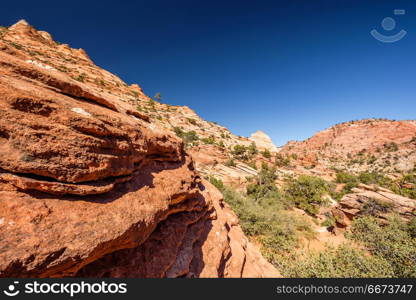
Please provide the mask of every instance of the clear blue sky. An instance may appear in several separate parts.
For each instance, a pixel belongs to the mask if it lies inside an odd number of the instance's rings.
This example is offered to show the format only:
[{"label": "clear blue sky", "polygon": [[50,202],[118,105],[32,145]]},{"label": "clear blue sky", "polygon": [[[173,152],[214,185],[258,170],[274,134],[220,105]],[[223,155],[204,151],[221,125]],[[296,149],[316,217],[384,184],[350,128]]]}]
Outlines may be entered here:
[{"label": "clear blue sky", "polygon": [[[265,130],[278,145],[292,139],[305,139],[318,131],[340,122],[371,117],[384,117],[394,119],[415,119],[416,105],[416,1],[385,0],[367,1],[349,0],[223,1],[160,1],[70,1],[37,1],[2,2],[0,13],[2,25],[10,25],[22,17],[37,28],[50,32],[56,40],[87,51],[96,64],[118,75],[128,83],[139,83],[150,97],[159,91],[163,97],[162,102],[177,105],[188,105],[205,119],[218,122],[237,134],[246,136],[258,129]],[[409,33],[403,40],[392,44],[380,43],[369,34],[373,28],[384,34],[394,34],[403,29]],[[397,28],[388,32],[381,27],[381,20],[390,16],[397,20]],[[393,9],[406,9],[406,15],[394,16]]]}]

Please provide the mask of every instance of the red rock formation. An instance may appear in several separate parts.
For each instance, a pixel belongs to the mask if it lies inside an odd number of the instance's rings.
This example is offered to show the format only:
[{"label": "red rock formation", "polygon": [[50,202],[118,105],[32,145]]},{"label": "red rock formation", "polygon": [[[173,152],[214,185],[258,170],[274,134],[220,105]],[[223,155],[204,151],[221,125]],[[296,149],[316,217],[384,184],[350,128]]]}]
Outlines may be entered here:
[{"label": "red rock formation", "polygon": [[[284,154],[296,154],[298,163],[307,166],[322,166],[328,168],[335,166],[339,168],[346,168],[354,165],[354,158],[356,162],[353,169],[361,171],[369,169],[386,169],[387,172],[391,172],[397,169],[404,171],[412,170],[416,161],[416,121],[395,121],[380,119],[368,119],[366,120],[356,121],[339,124],[318,133],[306,140],[301,142],[288,142],[279,153]],[[390,168],[386,168],[386,162],[391,166]],[[391,158],[395,155],[395,159]]]},{"label": "red rock formation", "polygon": [[346,218],[351,219],[363,213],[363,212],[377,216],[384,219],[389,213],[395,213],[400,216],[405,220],[410,220],[416,213],[416,200],[398,195],[387,189],[381,187],[365,185],[366,184],[359,184],[358,188],[352,188],[353,193],[346,194],[337,205],[333,213],[334,215],[339,214],[338,219],[344,219]]},{"label": "red rock formation", "polygon": [[[124,276],[133,277],[242,277],[278,276],[277,272],[246,239],[234,214],[222,201],[221,194],[210,184],[201,180],[191,159],[184,150],[183,143],[171,133],[150,122],[149,118],[130,105],[126,95],[131,90],[115,76],[93,65],[85,52],[56,44],[47,33],[37,31],[24,22],[20,22],[0,34],[0,200],[0,277]],[[93,81],[83,79],[100,75],[112,82],[114,89],[101,90]],[[35,51],[49,57],[47,64],[31,57]],[[141,88],[133,87],[139,94]]]}]

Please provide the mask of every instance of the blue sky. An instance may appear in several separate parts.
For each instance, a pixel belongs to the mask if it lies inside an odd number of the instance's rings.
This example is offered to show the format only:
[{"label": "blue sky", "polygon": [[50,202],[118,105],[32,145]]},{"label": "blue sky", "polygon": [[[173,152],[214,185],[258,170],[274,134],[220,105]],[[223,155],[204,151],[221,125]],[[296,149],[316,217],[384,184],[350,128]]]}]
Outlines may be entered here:
[{"label": "blue sky", "polygon": [[[384,117],[392,119],[415,119],[416,105],[416,2],[395,0],[360,1],[354,0],[219,1],[160,1],[72,1],[64,5],[57,1],[38,1],[3,2],[0,14],[1,25],[11,25],[22,17],[37,28],[50,32],[56,40],[87,51],[96,64],[116,74],[128,83],[138,83],[150,97],[159,91],[163,97],[162,102],[177,105],[187,105],[207,120],[218,122],[237,134],[247,136],[259,129],[267,132],[278,146],[292,139],[302,140],[321,130],[340,122],[372,117]],[[386,35],[392,35],[404,29],[408,34],[399,42],[387,44],[376,40],[369,34],[373,28]],[[387,31],[380,26],[384,17],[393,17],[397,23],[395,30]],[[406,9],[406,15],[393,15],[393,9]]]}]

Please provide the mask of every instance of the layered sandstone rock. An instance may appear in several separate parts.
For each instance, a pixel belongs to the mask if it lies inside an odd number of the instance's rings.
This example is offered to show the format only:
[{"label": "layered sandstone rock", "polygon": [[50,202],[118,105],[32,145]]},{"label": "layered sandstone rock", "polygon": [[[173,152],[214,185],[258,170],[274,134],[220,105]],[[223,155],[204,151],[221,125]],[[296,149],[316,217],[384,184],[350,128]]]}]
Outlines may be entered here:
[{"label": "layered sandstone rock", "polygon": [[57,45],[47,33],[37,31],[25,22],[20,22],[1,32],[0,49],[0,236],[0,277],[124,276],[135,277],[242,277],[279,276],[276,271],[247,240],[238,224],[237,218],[223,202],[220,193],[207,182],[201,180],[192,159],[185,151],[182,141],[131,104],[149,100],[137,86],[128,87],[117,77],[95,66],[83,50],[75,50],[66,45]]},{"label": "layered sandstone rock", "polygon": [[262,131],[259,130],[252,134],[249,138],[252,142],[253,141],[260,150],[268,150],[271,152],[278,152],[279,150],[273,143],[271,139],[267,134]]},{"label": "layered sandstone rock", "polygon": [[314,168],[320,173],[324,174],[329,172],[334,167],[347,170],[352,172],[375,171],[382,171],[386,173],[408,172],[414,169],[416,161],[416,122],[412,120],[404,121],[396,121],[381,119],[367,119],[365,120],[355,121],[338,124],[323,131],[319,132],[307,140],[299,142],[291,141],[282,148],[281,155],[297,155],[292,165],[299,166],[305,166],[309,169]]},{"label": "layered sandstone rock", "polygon": [[100,277],[104,276],[115,277],[247,277],[256,277],[279,276],[278,272],[260,255],[257,250],[246,238],[238,225],[238,218],[222,200],[222,196],[215,188],[203,180],[203,190],[199,198],[200,204],[210,207],[200,213],[179,213],[160,223],[158,227],[144,243],[136,248],[114,252],[92,263],[79,271],[78,276]]},{"label": "layered sandstone rock", "polygon": [[410,220],[416,213],[416,200],[398,195],[387,189],[375,186],[360,184],[358,188],[351,189],[353,193],[344,196],[333,211],[333,213],[341,226],[347,223],[346,219],[351,219],[363,213],[377,216],[384,219],[389,213],[395,213],[401,216],[405,220]]},{"label": "layered sandstone rock", "polygon": [[196,168],[200,173],[206,177],[213,177],[222,180],[224,184],[238,188],[244,188],[248,182],[247,177],[258,176],[258,171],[241,162],[238,162],[233,166],[228,165],[227,162],[230,158],[226,151],[222,148],[214,145],[198,145],[200,146],[193,147],[188,150],[189,154],[194,158]]}]

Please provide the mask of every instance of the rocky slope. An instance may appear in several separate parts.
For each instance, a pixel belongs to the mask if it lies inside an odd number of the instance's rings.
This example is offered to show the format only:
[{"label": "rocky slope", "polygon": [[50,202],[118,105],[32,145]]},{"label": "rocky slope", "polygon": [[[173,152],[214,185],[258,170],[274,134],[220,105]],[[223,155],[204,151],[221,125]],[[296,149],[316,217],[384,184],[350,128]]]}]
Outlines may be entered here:
[{"label": "rocky slope", "polygon": [[313,173],[320,175],[331,173],[334,168],[347,170],[351,172],[374,171],[388,173],[409,172],[415,167],[416,157],[416,121],[396,121],[380,119],[368,119],[366,120],[354,121],[339,124],[318,133],[305,141],[297,142],[290,142],[283,147],[280,153],[292,158],[292,165],[299,168],[300,172]]},{"label": "rocky slope", "polygon": [[345,195],[337,205],[333,213],[336,217],[337,221],[341,226],[346,225],[348,221],[361,214],[365,213],[374,215],[385,220],[387,214],[389,214],[393,212],[400,216],[405,220],[409,220],[416,215],[416,200],[398,195],[385,188],[361,184],[356,188],[352,189],[352,193]]},{"label": "rocky slope", "polygon": [[26,63],[43,70],[50,71],[88,86],[90,92],[105,96],[110,99],[115,99],[124,105],[129,104],[130,113],[138,115],[145,115],[155,125],[174,132],[185,139],[186,148],[198,147],[202,152],[210,152],[213,145],[217,145],[222,156],[226,156],[225,160],[215,160],[208,164],[205,158],[200,164],[196,156],[196,169],[205,176],[216,176],[231,184],[238,186],[244,185],[247,176],[252,176],[253,172],[257,174],[255,170],[251,169],[244,162],[240,162],[241,168],[230,166],[225,163],[233,158],[232,149],[237,145],[249,146],[253,141],[259,144],[259,149],[264,150],[267,146],[269,151],[275,152],[276,148],[266,134],[256,134],[252,137],[248,138],[235,135],[226,128],[213,122],[206,121],[200,117],[191,109],[185,106],[173,106],[161,103],[145,95],[140,86],[135,83],[129,86],[116,76],[94,65],[83,49],[71,49],[69,45],[56,43],[47,32],[35,30],[24,21],[22,21],[8,28],[0,29],[1,49],[5,52],[21,59]]},{"label": "rocky slope", "polygon": [[[238,219],[223,201],[220,193],[198,175],[193,159],[185,151],[183,142],[167,129],[175,127],[188,116],[185,112],[190,110],[157,103],[145,95],[138,85],[128,86],[116,76],[94,65],[86,53],[55,42],[48,33],[34,29],[23,20],[8,28],[0,28],[0,172],[0,277],[51,277],[74,276],[149,277],[250,277],[279,276],[277,272],[247,240],[238,224]],[[214,130],[219,136],[227,130]],[[226,142],[231,145],[236,138]]]},{"label": "rocky slope", "polygon": [[259,130],[252,134],[249,138],[250,140],[254,142],[259,150],[267,150],[273,153],[276,153],[280,151],[280,149],[274,145],[271,139],[267,134],[262,131]]}]

